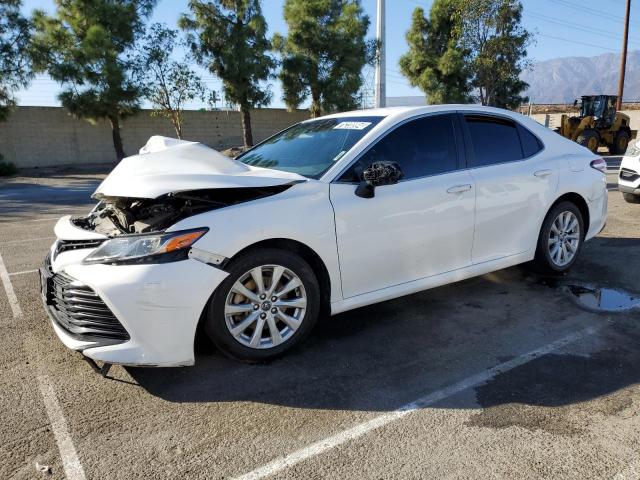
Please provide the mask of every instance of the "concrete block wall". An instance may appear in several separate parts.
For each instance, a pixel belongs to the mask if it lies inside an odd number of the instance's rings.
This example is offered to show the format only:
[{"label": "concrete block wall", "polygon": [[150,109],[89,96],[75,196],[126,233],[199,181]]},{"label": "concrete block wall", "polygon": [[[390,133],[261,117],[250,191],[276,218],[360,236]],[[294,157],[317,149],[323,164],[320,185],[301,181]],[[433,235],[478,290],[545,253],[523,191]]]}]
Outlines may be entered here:
[{"label": "concrete block wall", "polygon": [[[19,107],[9,118],[7,122],[0,123],[0,154],[20,168],[116,162],[110,126],[107,122],[99,122],[93,125],[86,121],[75,119],[63,108],[49,107]],[[240,113],[236,111],[186,111],[183,129],[183,139],[201,142],[219,150],[243,144]],[[137,115],[124,121],[121,130],[125,152],[129,155],[136,153],[153,134],[175,137],[175,132],[169,120],[159,117],[151,117],[149,110],[143,110]],[[310,116],[307,110],[289,112],[282,109],[259,109],[251,112],[254,143],[258,142],[279,131]]]}]

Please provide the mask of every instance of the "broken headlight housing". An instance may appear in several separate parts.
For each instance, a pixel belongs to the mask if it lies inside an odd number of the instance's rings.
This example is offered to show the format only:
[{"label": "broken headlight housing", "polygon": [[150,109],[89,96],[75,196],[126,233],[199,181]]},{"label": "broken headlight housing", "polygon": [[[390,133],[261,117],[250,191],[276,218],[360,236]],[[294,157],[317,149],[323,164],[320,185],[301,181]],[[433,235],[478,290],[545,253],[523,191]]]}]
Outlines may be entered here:
[{"label": "broken headlight housing", "polygon": [[135,235],[125,235],[113,238],[103,243],[84,259],[83,263],[90,264],[100,263],[107,264],[162,263],[186,259],[191,245],[207,233],[208,228],[200,228],[175,232]]}]

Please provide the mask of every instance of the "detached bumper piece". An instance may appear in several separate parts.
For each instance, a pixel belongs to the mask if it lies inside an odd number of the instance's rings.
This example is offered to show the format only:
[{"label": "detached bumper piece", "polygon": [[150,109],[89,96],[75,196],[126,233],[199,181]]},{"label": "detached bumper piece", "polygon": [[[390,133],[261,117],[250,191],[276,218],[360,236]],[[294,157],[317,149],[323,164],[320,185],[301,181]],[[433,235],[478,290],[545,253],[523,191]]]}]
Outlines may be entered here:
[{"label": "detached bumper piece", "polygon": [[45,306],[54,322],[73,338],[79,340],[96,342],[101,345],[110,345],[127,341],[130,337],[126,330],[96,292],[90,287],[63,273],[52,273],[48,259],[41,271],[42,295]]}]

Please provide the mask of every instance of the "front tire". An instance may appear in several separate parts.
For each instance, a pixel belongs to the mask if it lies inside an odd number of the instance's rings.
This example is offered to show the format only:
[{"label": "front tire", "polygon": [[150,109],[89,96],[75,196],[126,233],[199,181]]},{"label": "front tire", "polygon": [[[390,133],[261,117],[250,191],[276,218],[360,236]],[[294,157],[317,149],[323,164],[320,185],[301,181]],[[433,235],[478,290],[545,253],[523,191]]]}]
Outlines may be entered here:
[{"label": "front tire", "polygon": [[302,341],[309,333],[317,321],[320,307],[320,288],[316,277],[308,263],[296,254],[276,249],[260,249],[248,253],[234,261],[228,268],[229,275],[215,291],[209,303],[204,320],[204,330],[215,345],[227,356],[249,363],[258,363],[275,359]]},{"label": "front tire", "polygon": [[597,153],[600,143],[600,136],[597,131],[590,129],[586,129],[577,137],[576,141],[578,144],[587,148],[594,153]]},{"label": "front tire", "polygon": [[540,232],[533,267],[540,273],[548,275],[561,275],[567,272],[577,259],[581,250],[585,235],[585,229],[582,215],[578,207],[573,202],[563,201],[554,206],[549,212],[544,221]]}]

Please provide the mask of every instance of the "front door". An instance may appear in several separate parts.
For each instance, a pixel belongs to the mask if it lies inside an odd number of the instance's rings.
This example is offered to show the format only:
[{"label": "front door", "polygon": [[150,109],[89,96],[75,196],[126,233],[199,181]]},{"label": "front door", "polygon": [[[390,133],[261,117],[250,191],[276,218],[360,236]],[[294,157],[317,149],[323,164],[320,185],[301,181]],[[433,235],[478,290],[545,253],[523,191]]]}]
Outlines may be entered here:
[{"label": "front door", "polygon": [[[334,210],[344,298],[348,298],[464,267],[470,265],[474,228],[475,194],[473,181],[468,171],[460,169],[460,159],[456,145],[455,116],[442,114],[422,117],[403,124],[389,132],[360,157],[329,189]],[[404,173],[404,178],[397,184],[375,188],[375,197],[366,199],[356,196],[354,192],[362,171],[374,161],[397,161]]]}]

